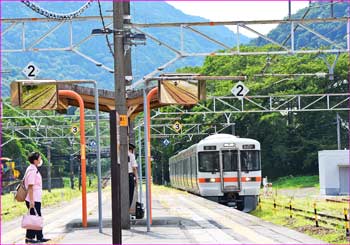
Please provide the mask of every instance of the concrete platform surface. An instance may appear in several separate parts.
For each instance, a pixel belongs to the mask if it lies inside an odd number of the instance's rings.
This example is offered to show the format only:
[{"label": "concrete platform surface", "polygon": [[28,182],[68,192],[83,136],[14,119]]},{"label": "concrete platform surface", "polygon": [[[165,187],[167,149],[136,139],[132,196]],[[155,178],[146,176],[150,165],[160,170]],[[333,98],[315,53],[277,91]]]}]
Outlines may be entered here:
[{"label": "concrete platform surface", "polygon": [[[278,226],[268,222],[263,221],[253,216],[185,192],[169,188],[158,186],[154,186],[152,190],[153,204],[151,232],[147,232],[146,224],[145,220],[131,221],[131,230],[122,230],[122,242],[126,244],[304,244],[322,244],[323,242],[293,230]],[[58,242],[63,244],[82,243],[87,244],[100,243],[111,244],[112,240],[111,219],[111,211],[110,200],[104,203],[104,226],[106,227],[103,234],[98,233],[98,225],[96,213],[95,211],[91,218],[95,215],[95,219],[90,219],[93,228],[87,229],[72,229]],[[71,221],[70,226],[79,223],[79,221]]]},{"label": "concrete platform surface", "polygon": [[[122,230],[122,243],[129,244],[322,244],[323,242],[296,231],[275,225],[257,218],[253,216],[188,193],[170,188],[159,186],[153,186],[152,191],[153,203],[153,221],[150,232],[147,232],[146,220],[131,221],[131,230]],[[52,238],[51,244],[112,244],[111,213],[111,207],[110,192],[104,192],[103,199],[103,208],[104,226],[102,234],[98,232],[97,209],[97,195],[93,193],[89,194],[88,199],[89,206],[88,228],[81,228],[81,211],[79,199],[60,207],[43,210],[45,221],[44,233],[46,237]],[[19,244],[24,242],[24,230],[19,230],[20,219],[3,224],[6,232],[2,234],[2,244]],[[10,229],[18,222],[14,234]]]}]

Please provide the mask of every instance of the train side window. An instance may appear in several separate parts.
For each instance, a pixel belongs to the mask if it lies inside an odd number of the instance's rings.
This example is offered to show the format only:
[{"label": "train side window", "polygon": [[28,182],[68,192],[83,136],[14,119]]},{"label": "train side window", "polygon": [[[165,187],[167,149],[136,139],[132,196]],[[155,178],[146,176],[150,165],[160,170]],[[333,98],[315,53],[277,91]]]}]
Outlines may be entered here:
[{"label": "train side window", "polygon": [[219,170],[219,152],[217,151],[212,151],[208,152],[199,152],[198,156],[199,158],[199,171],[202,172],[218,172]]}]

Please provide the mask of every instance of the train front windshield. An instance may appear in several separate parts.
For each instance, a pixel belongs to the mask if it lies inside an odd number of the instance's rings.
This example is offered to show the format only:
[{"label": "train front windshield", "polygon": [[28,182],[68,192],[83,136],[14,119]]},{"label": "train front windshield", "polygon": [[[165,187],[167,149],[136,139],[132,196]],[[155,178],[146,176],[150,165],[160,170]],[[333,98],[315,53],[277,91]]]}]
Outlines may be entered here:
[{"label": "train front windshield", "polygon": [[[241,170],[244,171],[256,171],[261,169],[260,160],[260,152],[256,150],[242,150],[241,152],[240,150],[241,160]],[[235,150],[224,150],[226,151],[222,151],[222,156],[224,171],[228,172],[229,171],[237,171],[238,169],[238,159],[237,154],[239,153]]]},{"label": "train front windshield", "polygon": [[241,170],[244,171],[256,171],[261,169],[260,160],[260,152],[255,150],[250,150],[252,151],[242,151],[240,152],[241,156]]},{"label": "train front windshield", "polygon": [[[199,172],[219,172],[219,151],[212,151],[210,152],[199,152]],[[260,152],[256,150],[244,150],[240,151],[241,157],[241,171],[257,171],[261,169],[260,158]],[[237,158],[238,152],[235,150],[223,150],[222,153],[222,160],[223,164],[224,172],[237,171],[238,169],[238,156]]]}]

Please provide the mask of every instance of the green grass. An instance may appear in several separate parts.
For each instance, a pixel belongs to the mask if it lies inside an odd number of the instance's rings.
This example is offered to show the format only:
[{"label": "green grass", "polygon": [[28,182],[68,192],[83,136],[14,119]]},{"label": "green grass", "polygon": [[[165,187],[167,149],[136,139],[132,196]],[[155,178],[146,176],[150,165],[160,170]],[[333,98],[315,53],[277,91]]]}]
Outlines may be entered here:
[{"label": "green grass", "polygon": [[[56,205],[60,203],[65,201],[69,201],[73,199],[81,196],[81,192],[78,188],[78,180],[79,179],[75,178],[75,189],[70,189],[70,183],[69,178],[63,178],[64,184],[64,188],[52,189],[50,194],[47,190],[43,190],[42,206],[44,207]],[[24,202],[18,202],[14,200],[14,195],[10,193],[1,196],[2,212],[2,221],[6,222],[11,220],[22,215],[28,211]],[[87,192],[92,192],[97,190],[97,178],[93,178],[91,187],[89,186],[89,182],[87,178]]]},{"label": "green grass", "polygon": [[273,182],[273,187],[287,189],[285,188],[291,189],[295,188],[312,187],[319,187],[319,176],[317,175],[313,176],[290,176],[282,177],[277,180]]},{"label": "green grass", "polygon": [[302,217],[296,216],[294,213],[291,219],[289,216],[289,211],[285,209],[277,208],[277,210],[273,212],[273,208],[269,208],[263,205],[262,206],[262,210],[258,209],[250,213],[262,219],[273,223],[279,225],[293,229],[306,234],[317,239],[324,241],[328,243],[337,244],[349,244],[345,236],[345,228],[335,227],[326,224],[320,223],[318,228],[315,226],[315,222],[310,220],[305,219]]},{"label": "green grass", "polygon": [[343,218],[343,212],[344,208],[348,208],[348,203],[338,203],[328,202],[325,200],[318,197],[312,197],[308,196],[304,197],[295,197],[280,195],[276,196],[271,196],[265,197],[261,196],[262,203],[261,206],[261,211],[259,207],[254,211],[250,213],[264,220],[299,231],[326,242],[334,244],[350,244],[346,239],[345,234],[344,221],[339,221],[327,219],[323,217],[319,217],[319,219],[338,224],[337,226],[333,226],[330,224],[319,223],[319,227],[315,227],[315,222],[296,215],[297,213],[313,217],[313,214],[300,213],[293,211],[293,217],[289,218],[289,210],[278,206],[274,211],[273,204],[273,200],[275,199],[277,204],[285,206],[289,206],[289,201],[292,200],[292,207],[304,210],[313,211],[314,204],[316,202],[317,212],[339,217]]}]

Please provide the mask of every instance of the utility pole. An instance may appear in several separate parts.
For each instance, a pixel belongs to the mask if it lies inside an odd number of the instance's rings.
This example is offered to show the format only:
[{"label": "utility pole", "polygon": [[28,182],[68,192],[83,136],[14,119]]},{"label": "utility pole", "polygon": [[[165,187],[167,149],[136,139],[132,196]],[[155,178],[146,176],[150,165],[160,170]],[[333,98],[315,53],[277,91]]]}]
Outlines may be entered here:
[{"label": "utility pole", "polygon": [[117,114],[115,110],[110,112],[110,136],[111,158],[111,181],[112,215],[112,244],[121,244],[122,242],[121,216],[121,210],[120,189],[120,164],[118,161],[117,145],[119,139],[117,133],[118,129],[117,124]]},{"label": "utility pole", "polygon": [[121,174],[120,178],[121,184],[121,197],[123,197],[121,200],[121,224],[123,229],[130,229],[129,200],[129,186],[128,163],[128,124],[126,100],[125,77],[126,77],[125,68],[125,53],[124,40],[125,36],[124,23],[124,9],[125,1],[119,1],[117,2],[113,2],[114,11],[117,11],[117,15],[114,18],[114,25],[115,30],[114,35],[114,45],[115,60],[114,64],[115,72],[115,78],[116,110],[120,117],[120,164],[121,162],[120,170]]},{"label": "utility pole", "polygon": [[[121,230],[119,234],[114,229],[121,228],[115,226],[115,219],[121,219],[121,227],[124,229],[130,229],[129,202],[129,192],[128,169],[128,148],[127,129],[128,123],[126,102],[125,79],[125,64],[124,41],[125,34],[124,31],[124,5],[123,1],[113,1],[113,26],[114,48],[114,57],[115,91],[115,107],[117,115],[116,123],[120,125],[111,125],[111,127],[115,127],[118,129],[114,132],[118,132],[117,139],[117,147],[110,152],[116,152],[117,156],[117,164],[120,168],[120,174],[118,180],[120,188],[120,197],[124,197],[119,199],[120,205],[120,212],[118,217],[117,212],[112,213],[113,244],[121,243]],[[117,201],[112,196],[112,202]],[[114,237],[119,235],[120,237]]]}]

